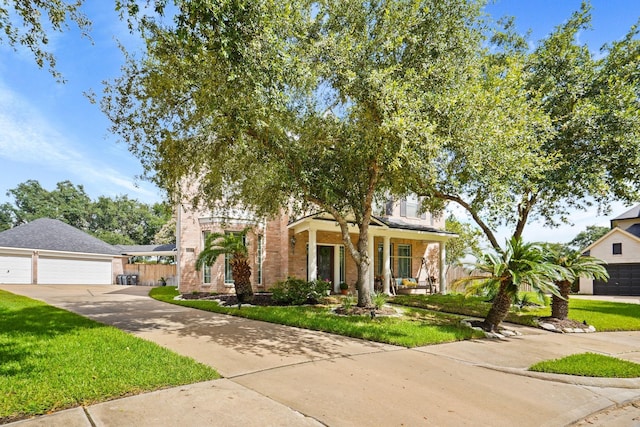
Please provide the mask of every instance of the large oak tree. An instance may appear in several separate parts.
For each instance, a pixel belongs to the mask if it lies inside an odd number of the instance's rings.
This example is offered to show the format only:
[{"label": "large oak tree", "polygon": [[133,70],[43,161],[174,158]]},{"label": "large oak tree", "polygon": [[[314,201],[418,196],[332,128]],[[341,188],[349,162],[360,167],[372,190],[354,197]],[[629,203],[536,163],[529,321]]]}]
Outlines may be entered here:
[{"label": "large oak tree", "polygon": [[[468,64],[480,48],[481,38],[477,25],[480,5],[472,1],[455,0],[393,1],[305,1],[240,0],[228,2],[210,1],[178,1],[171,24],[138,14],[133,19],[146,40],[146,51],[141,58],[130,56],[122,76],[108,85],[102,107],[113,122],[113,129],[141,159],[151,178],[177,198],[190,197],[213,208],[221,202],[231,206],[242,205],[260,215],[273,215],[286,205],[296,213],[314,209],[329,212],[339,225],[345,246],[358,268],[358,305],[368,306],[372,302],[366,280],[371,263],[368,235],[375,199],[407,192],[412,180],[411,170],[421,164],[422,178],[431,179],[432,169],[427,165],[438,154],[440,140],[433,135],[433,116],[464,78]],[[348,233],[351,223],[359,229],[358,241],[353,244]],[[179,194],[184,181],[192,182],[190,194]],[[129,4],[131,11],[141,13],[134,2]]]},{"label": "large oak tree", "polygon": [[[437,181],[417,181],[416,191],[420,194],[455,203],[463,207],[481,228],[494,248],[503,256],[509,251],[496,240],[495,231],[498,226],[512,227],[512,241],[519,241],[527,224],[534,220],[544,221],[550,227],[571,221],[570,211],[595,205],[606,210],[612,200],[634,201],[638,199],[640,184],[640,44],[637,27],[632,28],[624,39],[605,45],[597,55],[578,41],[578,34],[590,25],[590,6],[584,5],[531,51],[525,41],[511,31],[511,22],[493,38],[494,49],[484,57],[482,67],[438,122],[438,131],[444,142]],[[486,326],[494,328],[501,319],[497,319]],[[503,295],[499,294],[495,301],[504,301]]]}]

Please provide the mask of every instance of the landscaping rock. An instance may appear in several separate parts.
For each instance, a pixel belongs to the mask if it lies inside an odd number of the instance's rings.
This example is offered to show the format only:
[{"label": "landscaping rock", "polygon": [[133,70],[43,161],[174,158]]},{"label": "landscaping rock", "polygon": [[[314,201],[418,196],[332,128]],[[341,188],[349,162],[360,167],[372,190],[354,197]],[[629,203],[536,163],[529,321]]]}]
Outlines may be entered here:
[{"label": "landscaping rock", "polygon": [[538,323],[540,324],[538,325],[543,329],[551,331],[557,331],[557,329],[553,324],[545,322]]}]

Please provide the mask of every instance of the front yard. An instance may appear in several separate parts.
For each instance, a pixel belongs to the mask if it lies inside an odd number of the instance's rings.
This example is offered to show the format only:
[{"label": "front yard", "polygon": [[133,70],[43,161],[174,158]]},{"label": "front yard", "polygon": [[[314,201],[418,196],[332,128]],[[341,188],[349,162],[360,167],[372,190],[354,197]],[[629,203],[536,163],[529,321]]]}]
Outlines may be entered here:
[{"label": "front yard", "polygon": [[240,308],[220,306],[217,302],[208,300],[174,300],[178,293],[174,287],[153,288],[149,295],[156,299],[170,303],[204,310],[286,325],[328,332],[346,336],[402,346],[411,347],[483,337],[483,333],[462,325],[458,315],[408,307],[399,307],[403,315],[398,317],[341,316],[331,313],[329,306],[271,306],[265,307],[257,306]]},{"label": "front yard", "polygon": [[32,416],[168,387],[219,378],[216,371],[191,359],[176,354],[153,343],[132,336],[113,327],[104,325],[67,311],[24,297],[0,290],[0,396],[0,424]]},{"label": "front yard", "polygon": [[[595,327],[597,331],[603,332],[608,331],[633,331],[640,330],[640,305],[593,300],[569,298],[569,318],[580,322],[584,322]],[[393,299],[393,303],[443,312],[462,314],[478,317],[485,317],[491,305],[479,297],[465,297],[459,294],[452,295],[408,296],[398,296]],[[547,301],[545,307],[524,307],[520,309],[512,309],[507,317],[506,322],[530,326],[535,326],[537,318],[551,316],[551,310]]]}]

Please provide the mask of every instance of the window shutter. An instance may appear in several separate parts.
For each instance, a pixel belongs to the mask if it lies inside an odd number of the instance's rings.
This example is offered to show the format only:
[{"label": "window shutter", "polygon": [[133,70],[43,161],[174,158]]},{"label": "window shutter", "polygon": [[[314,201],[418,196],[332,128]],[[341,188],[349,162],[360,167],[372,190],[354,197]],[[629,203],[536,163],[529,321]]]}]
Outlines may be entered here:
[{"label": "window shutter", "polygon": [[407,208],[406,204],[406,200],[404,197],[400,202],[400,215],[401,217],[405,217],[407,216],[406,212]]}]

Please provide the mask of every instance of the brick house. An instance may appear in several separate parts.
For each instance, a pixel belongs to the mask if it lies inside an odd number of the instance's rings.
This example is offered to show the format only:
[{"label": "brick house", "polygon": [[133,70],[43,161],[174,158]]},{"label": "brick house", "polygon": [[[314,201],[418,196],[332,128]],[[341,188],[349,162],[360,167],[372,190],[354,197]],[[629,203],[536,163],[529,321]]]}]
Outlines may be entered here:
[{"label": "brick house", "polygon": [[[355,262],[344,248],[338,224],[329,215],[321,213],[297,218],[290,217],[283,211],[278,217],[267,220],[257,220],[244,210],[219,215],[192,208],[189,204],[183,203],[178,206],[177,219],[178,288],[181,293],[190,293],[196,291],[226,293],[234,291],[228,259],[220,257],[214,265],[200,270],[196,269],[196,260],[203,247],[207,233],[240,231],[248,226],[252,227],[246,241],[251,262],[252,274],[251,280],[255,291],[268,290],[271,285],[290,276],[310,280],[318,278],[331,281],[333,291],[338,292],[340,282],[346,282],[353,291],[357,277]],[[445,219],[433,216],[429,213],[419,214],[419,199],[410,197],[387,205],[383,215],[373,217],[369,230],[369,246],[373,252],[373,265],[369,279],[371,289],[382,290],[384,285],[399,282],[403,278],[412,278],[421,289],[429,286],[430,291],[446,291],[439,285],[445,282],[445,242],[456,235],[443,231]],[[352,241],[356,244],[358,229],[354,226],[351,231]]]}]

